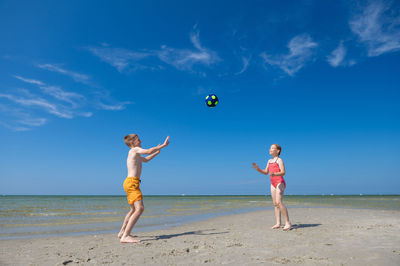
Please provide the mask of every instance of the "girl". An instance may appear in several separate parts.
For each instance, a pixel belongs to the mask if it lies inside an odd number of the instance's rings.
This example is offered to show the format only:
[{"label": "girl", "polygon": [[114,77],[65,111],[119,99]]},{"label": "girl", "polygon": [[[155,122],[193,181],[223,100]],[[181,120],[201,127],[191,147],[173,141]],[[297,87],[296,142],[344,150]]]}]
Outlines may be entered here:
[{"label": "girl", "polygon": [[285,174],[285,169],[283,161],[279,156],[281,152],[281,146],[277,144],[272,144],[270,148],[269,153],[273,158],[269,160],[265,169],[265,170],[260,169],[256,163],[252,163],[254,169],[261,173],[266,175],[270,174],[271,186],[271,195],[275,208],[276,224],[270,228],[275,229],[282,228],[281,223],[281,212],[285,219],[285,225],[283,228],[284,232],[291,229],[291,223],[290,223],[287,209],[282,202],[282,200],[286,186],[285,180],[282,178]]}]

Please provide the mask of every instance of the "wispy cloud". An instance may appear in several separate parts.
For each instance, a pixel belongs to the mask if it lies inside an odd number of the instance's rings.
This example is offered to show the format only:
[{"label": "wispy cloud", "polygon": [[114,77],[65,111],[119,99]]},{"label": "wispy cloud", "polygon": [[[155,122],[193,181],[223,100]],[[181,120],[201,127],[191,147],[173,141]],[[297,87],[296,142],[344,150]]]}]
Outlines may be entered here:
[{"label": "wispy cloud", "polygon": [[[34,124],[27,127],[25,126],[31,122],[33,123],[31,124],[39,123],[34,117],[32,121],[31,120],[32,116],[29,112],[25,112],[21,109],[14,106],[4,104],[0,103],[0,125],[14,131],[26,131],[30,129]],[[8,118],[10,117],[14,118],[11,120]],[[44,122],[45,124],[45,121],[41,121],[42,123]]]},{"label": "wispy cloud", "polygon": [[103,61],[109,64],[114,67],[120,72],[121,72],[128,68],[146,68],[144,65],[137,63],[141,60],[147,57],[152,56],[152,53],[148,52],[136,52],[121,48],[112,48],[109,45],[101,47],[89,47],[88,50],[94,55],[98,57]]},{"label": "wispy cloud", "polygon": [[43,92],[44,92],[49,95],[50,95],[59,100],[70,103],[73,106],[78,106],[78,102],[85,99],[86,98],[82,95],[74,92],[67,92],[63,90],[58,86],[40,86]]},{"label": "wispy cloud", "polygon": [[71,92],[65,91],[58,86],[53,86],[47,85],[43,82],[39,80],[30,79],[15,75],[16,78],[27,83],[33,84],[38,86],[45,94],[50,95],[57,99],[62,101],[67,102],[74,106],[78,106],[78,101],[83,100],[86,98],[82,95],[74,92]]},{"label": "wispy cloud", "polygon": [[0,93],[0,125],[18,131],[23,131],[46,124],[48,120],[43,114],[49,114],[61,118],[71,119],[78,116],[85,117],[90,117],[94,114],[86,109],[91,108],[115,111],[125,109],[128,104],[133,104],[130,102],[119,102],[114,100],[109,96],[109,92],[105,91],[101,93],[97,90],[87,97],[79,93],[66,91],[59,86],[49,85],[42,81],[37,79],[26,78],[15,74],[14,77],[26,83],[35,85],[36,92],[26,89],[15,89],[9,93]]},{"label": "wispy cloud", "polygon": [[31,128],[21,126],[7,123],[0,120],[0,125],[13,131],[29,131]]},{"label": "wispy cloud", "polygon": [[209,66],[221,60],[220,59],[217,54],[217,53],[202,46],[200,42],[199,35],[199,31],[190,33],[190,39],[195,49],[183,49],[171,48],[164,45],[162,46],[160,51],[156,51],[158,56],[162,61],[175,67],[180,70],[192,70],[193,66],[197,64]]},{"label": "wispy cloud", "polygon": [[[37,127],[45,125],[47,123],[48,119],[41,116],[37,116],[36,114],[32,114],[32,112],[27,112],[27,109],[22,108],[18,105],[4,104],[0,103],[0,125],[15,131],[27,131],[33,127]],[[10,116],[14,119],[9,119]],[[0,97],[1,99],[5,97]]]},{"label": "wispy cloud", "polygon": [[198,31],[194,29],[194,31],[190,33],[190,40],[194,47],[191,49],[182,49],[169,47],[163,44],[159,50],[151,50],[133,51],[122,48],[113,48],[108,45],[101,47],[91,47],[87,48],[92,54],[98,57],[103,61],[114,67],[120,72],[128,70],[147,69],[162,69],[159,64],[162,62],[173,66],[179,70],[192,71],[194,65],[198,65],[209,66],[221,60],[220,59],[217,54],[217,53],[201,45]]},{"label": "wispy cloud", "polygon": [[57,116],[63,118],[69,118],[69,119],[73,117],[71,113],[72,112],[66,111],[63,112],[58,109],[56,105],[42,98],[24,98],[9,94],[0,94],[0,98],[5,98],[15,103],[17,103],[24,106],[31,107],[36,107],[44,110],[49,113]]},{"label": "wispy cloud", "polygon": [[101,102],[100,101],[98,105],[101,109],[108,110],[112,110],[114,111],[119,110],[123,110],[127,107],[125,106],[133,103],[131,102],[123,102],[115,104],[105,104]]},{"label": "wispy cloud", "polygon": [[388,52],[392,52],[400,50],[400,21],[398,11],[395,15],[396,10],[391,9],[389,5],[379,1],[371,2],[361,10],[361,12],[354,16],[349,22],[352,32],[358,36],[360,41],[366,44],[369,57],[378,56]]},{"label": "wispy cloud", "polygon": [[24,78],[20,76],[16,75],[13,76],[18,79],[27,83],[33,84],[41,86],[45,84],[42,81],[31,79]]},{"label": "wispy cloud", "polygon": [[278,67],[284,71],[291,76],[305,66],[305,65],[312,57],[314,48],[315,48],[319,45],[312,40],[308,34],[301,34],[291,39],[287,46],[289,50],[289,54],[271,56],[265,53],[266,52],[261,53],[261,56],[267,64]]},{"label": "wispy cloud", "polygon": [[346,55],[347,50],[346,49],[343,45],[343,43],[341,42],[338,47],[334,50],[332,52],[328,57],[327,55],[327,60],[331,66],[336,67],[337,67],[342,64]]},{"label": "wispy cloud", "polygon": [[27,117],[25,118],[18,121],[18,122],[24,125],[35,127],[41,126],[45,124],[47,121],[47,119],[43,118],[35,118]]},{"label": "wispy cloud", "polygon": [[248,58],[244,56],[241,57],[243,65],[241,70],[239,72],[235,73],[235,75],[239,75],[245,72],[247,69],[249,65],[251,58],[251,57]]},{"label": "wispy cloud", "polygon": [[48,70],[49,71],[56,72],[70,77],[76,81],[84,84],[88,84],[90,80],[90,78],[88,75],[79,73],[69,70],[60,67],[60,66],[52,64],[38,64],[37,67]]},{"label": "wispy cloud", "polygon": [[332,67],[345,66],[351,66],[357,63],[356,62],[356,61],[352,59],[346,59],[347,51],[346,47],[343,45],[343,41],[341,41],[338,46],[338,47],[334,49],[331,53],[331,54],[326,57],[327,61]]},{"label": "wispy cloud", "polygon": [[205,88],[200,86],[198,87],[194,90],[193,95],[203,95],[207,94],[208,90]]}]

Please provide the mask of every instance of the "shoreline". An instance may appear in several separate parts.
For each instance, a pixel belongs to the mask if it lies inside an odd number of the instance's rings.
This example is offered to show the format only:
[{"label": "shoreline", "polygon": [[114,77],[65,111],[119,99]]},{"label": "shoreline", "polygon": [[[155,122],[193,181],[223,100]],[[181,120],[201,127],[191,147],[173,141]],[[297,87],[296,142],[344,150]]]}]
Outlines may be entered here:
[{"label": "shoreline", "polygon": [[[177,227],[186,225],[198,222],[207,221],[207,220],[223,216],[233,215],[237,215],[255,212],[262,211],[273,210],[273,207],[267,206],[269,207],[263,207],[247,208],[239,209],[223,212],[207,213],[198,215],[194,215],[194,217],[189,217],[185,219],[181,222],[177,222],[169,224],[143,225],[136,225],[133,231],[138,232],[145,232],[154,231]],[[19,236],[7,238],[0,238],[0,241],[11,240],[20,240],[37,239],[59,237],[76,237],[83,236],[100,235],[104,235],[113,234],[119,232],[120,227],[108,230],[90,231],[71,232],[58,234],[53,233],[40,235],[41,234],[34,235],[30,235],[25,237]],[[121,221],[120,223],[122,226],[123,218],[125,217],[121,217]]]},{"label": "shoreline", "polygon": [[[138,233],[143,232],[156,231],[190,224],[224,216],[233,215],[238,215],[263,211],[273,211],[273,207],[269,206],[264,207],[244,208],[221,212],[211,213],[206,213],[185,218],[183,221],[171,223],[171,224],[137,225],[133,230]],[[19,240],[38,239],[58,237],[74,237],[85,236],[102,235],[113,234],[118,231],[119,231],[120,227],[115,228],[104,230],[78,231],[73,231],[65,233],[50,233],[40,234],[40,233],[27,236],[20,235],[7,236],[3,238],[0,238],[0,241],[7,240]],[[296,205],[290,206],[289,204],[288,209],[308,208],[313,209],[340,209],[359,210],[396,211],[400,212],[400,210],[394,209],[363,208],[359,207],[339,206],[332,206],[328,205],[324,206],[318,206]],[[123,216],[120,220],[122,225]]]},{"label": "shoreline", "polygon": [[285,232],[280,229],[275,230],[269,229],[275,223],[274,210],[265,210],[219,216],[203,220],[157,230],[132,232],[141,242],[137,244],[120,244],[115,234],[106,234],[20,239],[0,240],[0,265],[95,265],[99,264],[122,265],[142,264],[149,265],[198,265],[206,263],[215,264],[255,265],[271,264],[340,265],[398,265],[400,261],[400,212],[395,210],[379,210],[324,207],[307,208],[288,208],[293,226],[292,230]]}]

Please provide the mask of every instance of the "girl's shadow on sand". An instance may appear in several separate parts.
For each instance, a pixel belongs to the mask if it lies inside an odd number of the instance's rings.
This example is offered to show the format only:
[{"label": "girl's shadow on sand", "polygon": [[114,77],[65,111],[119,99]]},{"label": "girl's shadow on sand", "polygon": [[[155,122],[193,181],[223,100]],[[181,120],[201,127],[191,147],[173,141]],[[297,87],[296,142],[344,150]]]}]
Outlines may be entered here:
[{"label": "girl's shadow on sand", "polygon": [[204,232],[207,231],[213,231],[216,229],[208,229],[210,230],[205,230],[191,231],[182,233],[166,235],[152,236],[144,236],[146,237],[150,237],[147,239],[142,239],[141,242],[158,240],[169,239],[174,237],[178,237],[188,235],[209,235],[224,234],[229,232]]}]

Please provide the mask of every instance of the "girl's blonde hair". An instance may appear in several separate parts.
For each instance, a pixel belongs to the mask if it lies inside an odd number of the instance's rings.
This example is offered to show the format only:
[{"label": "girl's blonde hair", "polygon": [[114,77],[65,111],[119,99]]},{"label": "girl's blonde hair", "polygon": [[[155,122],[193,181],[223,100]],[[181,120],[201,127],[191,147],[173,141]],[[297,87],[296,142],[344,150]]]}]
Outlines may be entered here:
[{"label": "girl's blonde hair", "polygon": [[130,145],[133,140],[135,140],[135,139],[137,136],[137,134],[128,134],[130,135],[126,135],[124,138],[124,141],[126,145],[130,148],[132,147]]},{"label": "girl's blonde hair", "polygon": [[278,144],[273,144],[271,145],[275,145],[278,151],[279,151],[278,154],[279,156],[282,150],[281,146]]}]

